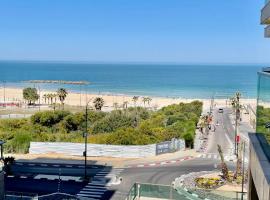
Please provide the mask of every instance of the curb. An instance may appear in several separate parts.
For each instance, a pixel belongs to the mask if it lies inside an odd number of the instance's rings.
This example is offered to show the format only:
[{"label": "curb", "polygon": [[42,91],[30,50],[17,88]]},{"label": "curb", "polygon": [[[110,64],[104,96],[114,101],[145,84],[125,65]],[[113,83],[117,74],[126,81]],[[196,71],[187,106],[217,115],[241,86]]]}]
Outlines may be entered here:
[{"label": "curb", "polygon": [[152,163],[141,164],[129,165],[125,167],[127,168],[136,168],[151,167],[163,166],[170,165],[178,163],[185,161],[190,160],[194,158],[193,156],[188,156],[178,159],[165,161]]}]

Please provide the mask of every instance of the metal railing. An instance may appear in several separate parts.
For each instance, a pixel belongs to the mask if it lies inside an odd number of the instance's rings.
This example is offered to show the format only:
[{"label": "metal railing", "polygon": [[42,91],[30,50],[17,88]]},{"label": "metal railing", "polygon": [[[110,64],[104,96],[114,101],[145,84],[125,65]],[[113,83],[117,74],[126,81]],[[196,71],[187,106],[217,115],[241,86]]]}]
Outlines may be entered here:
[{"label": "metal railing", "polygon": [[146,184],[144,183],[135,183],[132,188],[131,188],[127,197],[126,196],[126,200],[130,200],[141,199],[141,200],[149,198],[167,200],[201,200],[205,199],[214,200],[218,199],[223,200],[245,200],[247,199],[247,195],[246,193],[226,191],[216,190],[211,190],[197,189],[189,190],[182,188],[175,188],[171,186],[167,185]]}]

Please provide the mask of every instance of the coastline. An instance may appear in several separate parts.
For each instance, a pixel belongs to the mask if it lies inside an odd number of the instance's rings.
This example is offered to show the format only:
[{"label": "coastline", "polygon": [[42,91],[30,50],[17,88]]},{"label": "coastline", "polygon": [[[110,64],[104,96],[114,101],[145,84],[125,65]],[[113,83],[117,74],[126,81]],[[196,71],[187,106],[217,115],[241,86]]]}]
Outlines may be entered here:
[{"label": "coastline", "polygon": [[[105,100],[104,109],[105,111],[110,110],[114,108],[116,103],[120,108],[124,102],[128,102],[128,107],[131,107],[135,105],[132,99],[133,96],[129,95],[121,94],[108,94],[101,93],[97,94],[93,93],[86,93],[85,91],[79,92],[69,91],[68,89],[68,94],[65,101],[65,104],[73,106],[85,106],[87,102],[92,100],[97,97],[101,97]],[[189,103],[196,100],[203,102],[203,109],[206,110],[210,108],[211,103],[211,99],[195,98],[183,98],[163,97],[145,96],[133,95],[135,96],[139,96],[139,99],[136,105],[139,106],[151,107],[156,109],[173,104],[184,103]],[[4,92],[3,88],[0,89],[0,102],[4,101],[4,93],[5,95],[5,101],[8,102],[16,101],[17,102],[24,102],[23,97],[23,88],[7,87]],[[45,99],[42,98],[44,94],[51,93],[56,93],[56,90],[42,90],[38,91],[41,97],[40,103],[45,105]],[[256,105],[256,99],[250,98],[246,99],[241,99],[242,104],[249,104],[253,107],[257,106]],[[227,99],[215,99],[216,106],[225,106],[229,104]],[[152,99],[150,103],[143,104],[142,97],[149,97]]]}]

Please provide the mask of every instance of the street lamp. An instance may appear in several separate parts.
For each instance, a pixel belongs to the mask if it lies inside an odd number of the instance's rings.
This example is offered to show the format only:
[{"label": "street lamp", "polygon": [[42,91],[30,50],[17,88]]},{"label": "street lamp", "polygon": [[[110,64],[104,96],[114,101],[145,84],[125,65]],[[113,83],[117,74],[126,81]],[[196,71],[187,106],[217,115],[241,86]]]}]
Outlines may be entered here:
[{"label": "street lamp", "polygon": [[87,148],[88,132],[88,107],[89,103],[91,102],[93,98],[92,98],[86,103],[85,112],[85,134],[84,132],[83,136],[85,139],[85,150],[83,154],[84,158],[85,156],[84,171],[84,179],[87,180]]}]

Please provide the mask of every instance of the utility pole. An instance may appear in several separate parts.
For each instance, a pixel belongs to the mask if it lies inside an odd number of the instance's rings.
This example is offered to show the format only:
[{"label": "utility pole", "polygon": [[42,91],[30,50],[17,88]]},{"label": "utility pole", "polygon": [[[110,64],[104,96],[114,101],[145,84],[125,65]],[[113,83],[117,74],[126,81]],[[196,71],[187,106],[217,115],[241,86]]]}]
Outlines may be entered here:
[{"label": "utility pole", "polygon": [[244,196],[244,188],[245,174],[245,168],[244,170],[245,166],[245,142],[243,142],[243,152],[242,161],[243,159],[242,163],[243,167],[242,165],[242,189],[241,193],[242,191],[241,196],[241,200],[243,200]]},{"label": "utility pole", "polygon": [[88,103],[86,104],[85,115],[85,131],[84,135],[85,141],[85,148],[84,155],[85,159],[84,168],[84,179],[87,180],[87,147],[88,131]]}]

